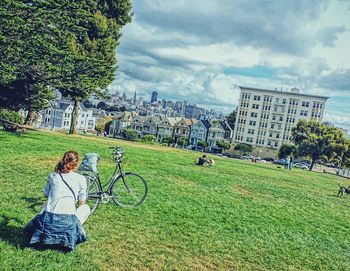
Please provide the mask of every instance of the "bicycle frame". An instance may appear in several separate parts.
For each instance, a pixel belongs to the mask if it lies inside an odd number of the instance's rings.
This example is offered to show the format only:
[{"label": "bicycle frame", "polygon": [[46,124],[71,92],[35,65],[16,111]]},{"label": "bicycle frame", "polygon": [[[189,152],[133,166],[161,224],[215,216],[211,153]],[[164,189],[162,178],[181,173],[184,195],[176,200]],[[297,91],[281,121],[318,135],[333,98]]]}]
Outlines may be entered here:
[{"label": "bicycle frame", "polygon": [[[126,183],[124,178],[125,174],[125,173],[121,165],[121,161],[116,161],[117,164],[112,175],[109,180],[109,181],[104,184],[103,185],[99,174],[100,173],[96,173],[95,176],[95,180],[97,180],[97,183],[99,187],[100,191],[98,191],[99,196],[89,196],[92,198],[101,198],[104,196],[102,195],[107,193],[109,195],[104,197],[113,197],[111,196],[112,192],[112,188],[115,181],[117,179],[121,176],[124,185],[128,191],[129,193],[130,191],[130,190]],[[105,188],[108,184],[108,187],[105,191]]]}]

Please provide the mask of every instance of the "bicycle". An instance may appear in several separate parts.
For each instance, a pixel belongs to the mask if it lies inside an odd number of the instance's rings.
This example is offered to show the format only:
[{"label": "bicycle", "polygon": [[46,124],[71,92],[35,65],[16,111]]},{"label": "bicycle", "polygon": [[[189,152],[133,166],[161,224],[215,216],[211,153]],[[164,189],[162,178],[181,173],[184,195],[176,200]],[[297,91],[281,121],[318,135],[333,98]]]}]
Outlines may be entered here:
[{"label": "bicycle", "polygon": [[[94,212],[100,203],[108,203],[112,199],[115,204],[122,207],[135,207],[141,204],[146,198],[148,191],[148,187],[146,182],[142,176],[132,172],[124,172],[122,165],[124,155],[122,149],[118,146],[109,148],[112,149],[113,160],[116,164],[114,172],[107,183],[106,182],[103,186],[101,180],[99,173],[91,171],[81,173],[87,178],[88,194],[86,203],[90,206],[91,210],[90,215]],[[103,188],[107,187],[107,189]]]}]

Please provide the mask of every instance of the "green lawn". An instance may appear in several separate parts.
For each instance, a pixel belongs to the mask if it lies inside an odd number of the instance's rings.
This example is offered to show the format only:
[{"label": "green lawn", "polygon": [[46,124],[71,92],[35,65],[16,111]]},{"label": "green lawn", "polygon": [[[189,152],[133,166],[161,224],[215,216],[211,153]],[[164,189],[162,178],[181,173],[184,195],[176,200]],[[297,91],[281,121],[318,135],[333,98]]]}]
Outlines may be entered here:
[{"label": "green lawn", "polygon": [[[19,136],[0,131],[0,270],[291,270],[350,270],[350,198],[337,198],[338,183],[349,184],[347,180],[324,174],[299,170],[285,171],[275,165],[259,164],[225,158],[215,158],[216,164],[213,168],[193,166],[193,161],[200,155],[194,152],[93,137],[71,136],[56,133],[31,131],[25,135]],[[75,252],[68,254],[51,251],[41,252],[22,247],[22,228],[39,210],[44,199],[41,192],[48,175],[66,150],[73,149],[82,153],[95,152],[101,155],[100,172],[105,179],[112,172],[113,166],[107,147],[119,144],[123,147],[128,158],[126,169],[141,174],[149,183],[149,193],[145,203],[135,209],[124,209],[110,203],[101,205],[85,225],[89,240],[78,247]]]}]

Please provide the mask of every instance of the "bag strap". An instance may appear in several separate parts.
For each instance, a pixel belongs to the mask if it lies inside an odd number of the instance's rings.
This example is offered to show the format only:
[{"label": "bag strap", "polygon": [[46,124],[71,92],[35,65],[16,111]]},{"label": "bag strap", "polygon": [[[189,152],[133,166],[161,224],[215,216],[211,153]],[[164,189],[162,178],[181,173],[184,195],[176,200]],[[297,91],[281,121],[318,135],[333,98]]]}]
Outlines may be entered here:
[{"label": "bag strap", "polygon": [[61,174],[60,172],[59,174],[62,180],[65,184],[70,190],[72,193],[74,197],[74,202],[76,202],[76,196],[73,190],[72,189],[67,183],[64,179],[62,175]]}]

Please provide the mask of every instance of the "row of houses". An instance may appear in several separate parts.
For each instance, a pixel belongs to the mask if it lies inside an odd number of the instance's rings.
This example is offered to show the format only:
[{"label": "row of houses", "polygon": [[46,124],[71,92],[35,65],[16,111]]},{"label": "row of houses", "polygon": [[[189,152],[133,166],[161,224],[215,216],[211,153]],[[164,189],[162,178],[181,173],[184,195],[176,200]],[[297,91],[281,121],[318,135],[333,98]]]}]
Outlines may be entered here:
[{"label": "row of houses", "polygon": [[175,144],[179,143],[182,140],[188,140],[188,144],[195,147],[200,141],[204,141],[208,143],[208,151],[214,151],[219,148],[217,146],[218,142],[223,141],[231,142],[233,135],[233,131],[226,121],[214,119],[215,120],[199,120],[192,118],[156,116],[140,116],[133,112],[123,112],[116,116],[109,127],[109,135],[116,137],[121,136],[124,130],[129,128],[137,132],[138,137],[140,138],[146,135],[155,135],[157,142],[162,142],[163,138],[170,137]]}]

